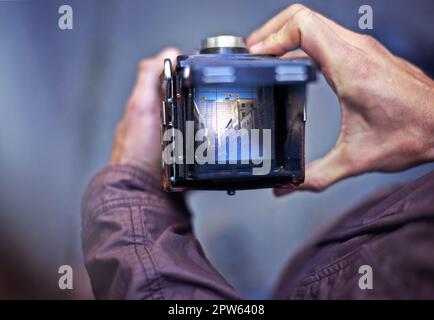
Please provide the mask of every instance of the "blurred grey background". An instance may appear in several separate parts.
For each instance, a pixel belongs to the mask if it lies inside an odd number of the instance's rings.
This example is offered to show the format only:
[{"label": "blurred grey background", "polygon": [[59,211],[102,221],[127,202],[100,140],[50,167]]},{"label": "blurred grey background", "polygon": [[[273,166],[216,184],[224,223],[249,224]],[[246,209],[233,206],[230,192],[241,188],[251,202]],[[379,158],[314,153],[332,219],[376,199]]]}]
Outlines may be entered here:
[{"label": "blurred grey background", "polygon": [[[103,1],[67,0],[61,1],[0,1],[0,297],[37,298],[92,298],[88,280],[83,266],[80,239],[80,202],[85,186],[94,174],[106,164],[116,123],[120,118],[135,77],[136,65],[141,58],[155,53],[164,46],[175,46],[187,53],[193,53],[198,47],[201,39],[207,36],[227,33],[245,36],[292,2],[276,0],[201,0],[167,1],[109,0]],[[195,230],[209,258],[219,271],[247,298],[267,298],[285,262],[302,245],[322,228],[366,195],[385,185],[411,180],[434,168],[433,163],[396,174],[370,174],[340,182],[322,194],[298,193],[279,199],[274,198],[270,190],[242,191],[231,197],[224,192],[190,192],[187,197],[194,216]],[[357,30],[360,4],[371,4],[374,10],[374,30],[370,31],[392,51],[416,63],[432,76],[434,72],[434,4],[433,0],[379,1],[302,1],[350,29]],[[340,118],[336,97],[321,77],[309,90],[308,102],[307,154],[309,160],[322,156],[332,147],[337,137]],[[64,264],[72,265],[75,271],[74,291],[57,290],[58,267]],[[66,2],[74,9],[74,30],[61,32],[58,27],[58,7]]]}]

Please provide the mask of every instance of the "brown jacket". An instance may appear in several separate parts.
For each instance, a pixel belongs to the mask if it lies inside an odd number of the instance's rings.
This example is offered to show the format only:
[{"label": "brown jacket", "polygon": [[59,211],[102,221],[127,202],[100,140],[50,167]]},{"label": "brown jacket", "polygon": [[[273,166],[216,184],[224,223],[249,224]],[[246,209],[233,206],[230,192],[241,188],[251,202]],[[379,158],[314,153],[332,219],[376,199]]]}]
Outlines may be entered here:
[{"label": "brown jacket", "polygon": [[[145,172],[129,166],[113,166],[105,169],[92,180],[85,194],[82,211],[82,237],[85,262],[96,298],[133,299],[236,299],[241,298],[207,260],[199,243],[192,233],[189,214],[180,195],[169,194],[162,191],[158,180]],[[274,299],[385,299],[434,298],[434,171],[405,186],[380,193],[346,214],[329,229],[300,251],[289,263],[282,275],[274,295]],[[359,282],[366,284],[366,266],[372,270],[372,289],[361,289]]]}]

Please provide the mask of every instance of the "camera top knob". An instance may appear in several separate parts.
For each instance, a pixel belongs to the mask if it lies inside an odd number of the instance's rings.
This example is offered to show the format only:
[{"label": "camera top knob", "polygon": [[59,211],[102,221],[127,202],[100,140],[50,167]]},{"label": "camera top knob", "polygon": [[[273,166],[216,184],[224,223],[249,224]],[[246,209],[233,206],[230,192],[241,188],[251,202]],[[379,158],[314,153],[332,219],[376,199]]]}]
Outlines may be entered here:
[{"label": "camera top knob", "polygon": [[202,40],[200,54],[212,53],[249,53],[245,43],[244,39],[241,37],[229,35],[218,35],[220,36],[209,37]]}]

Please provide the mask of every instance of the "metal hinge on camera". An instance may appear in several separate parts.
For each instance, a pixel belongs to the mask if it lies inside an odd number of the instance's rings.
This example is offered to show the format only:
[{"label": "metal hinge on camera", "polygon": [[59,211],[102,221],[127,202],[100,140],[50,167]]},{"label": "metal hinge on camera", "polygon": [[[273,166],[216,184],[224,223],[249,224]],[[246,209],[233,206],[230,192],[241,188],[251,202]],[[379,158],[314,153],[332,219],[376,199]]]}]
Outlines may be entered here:
[{"label": "metal hinge on camera", "polygon": [[173,116],[174,112],[174,89],[172,71],[172,64],[170,59],[164,59],[164,78],[166,81],[166,101],[162,103],[162,116],[163,124],[166,125],[172,126]]}]

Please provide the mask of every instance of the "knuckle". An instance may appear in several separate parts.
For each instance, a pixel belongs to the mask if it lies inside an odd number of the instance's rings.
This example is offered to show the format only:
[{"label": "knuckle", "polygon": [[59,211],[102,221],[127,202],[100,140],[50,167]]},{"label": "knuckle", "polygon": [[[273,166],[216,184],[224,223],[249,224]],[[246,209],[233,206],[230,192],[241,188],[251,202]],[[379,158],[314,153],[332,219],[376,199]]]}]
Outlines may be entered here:
[{"label": "knuckle", "polygon": [[313,16],[313,11],[308,8],[303,6],[293,14],[292,17],[293,22],[300,25],[300,24],[307,23],[312,16]]},{"label": "knuckle", "polygon": [[130,112],[134,112],[143,111],[145,108],[145,104],[142,100],[135,98],[130,98],[127,103],[126,109]]},{"label": "knuckle", "polygon": [[375,52],[387,56],[392,56],[392,55],[387,48],[382,45],[377,39],[370,35],[362,35],[362,41],[365,45],[368,49],[369,48]]},{"label": "knuckle", "polygon": [[294,14],[298,11],[306,8],[305,6],[299,3],[294,3],[296,4],[292,4],[287,7],[286,11],[288,15],[288,16],[292,16]]},{"label": "knuckle", "polygon": [[371,47],[376,47],[380,44],[379,43],[375,38],[370,35],[365,34],[361,36],[365,44]]},{"label": "knuckle", "polygon": [[137,116],[154,116],[154,114],[158,114],[160,110],[156,107],[157,103],[151,100],[143,99],[132,98],[128,100],[126,107],[127,113],[136,115]]},{"label": "knuckle", "polygon": [[149,59],[143,59],[139,62],[138,67],[138,72],[143,72],[148,71],[152,64],[152,61]]},{"label": "knuckle", "polygon": [[127,103],[126,108],[127,112],[133,112],[137,110],[142,108],[142,104],[140,103],[135,99],[129,99]]}]

